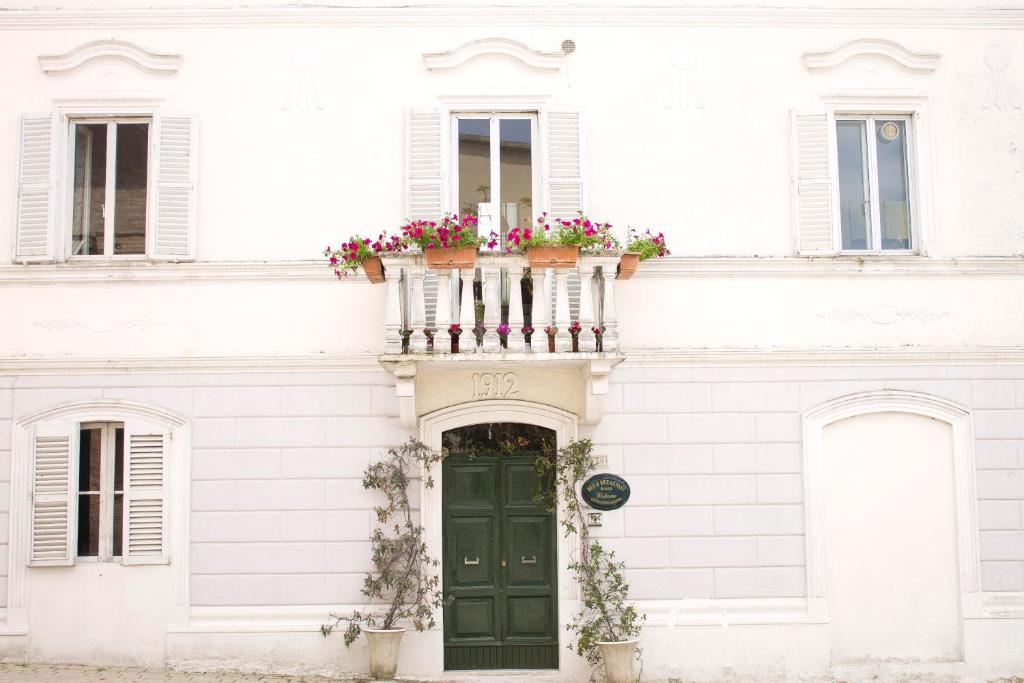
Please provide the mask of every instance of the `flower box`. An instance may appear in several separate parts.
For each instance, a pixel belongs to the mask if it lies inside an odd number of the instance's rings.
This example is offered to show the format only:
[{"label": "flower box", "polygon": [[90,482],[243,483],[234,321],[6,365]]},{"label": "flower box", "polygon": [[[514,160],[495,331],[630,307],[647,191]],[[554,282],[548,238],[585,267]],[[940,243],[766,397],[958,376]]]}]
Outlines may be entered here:
[{"label": "flower box", "polygon": [[640,260],[640,254],[636,252],[626,252],[621,255],[617,271],[616,279],[626,280],[631,278],[636,271]]},{"label": "flower box", "polygon": [[527,247],[526,251],[529,262],[530,268],[570,268],[576,266],[579,250],[579,245],[540,245]]},{"label": "flower box", "polygon": [[384,282],[384,269],[380,258],[376,256],[371,256],[365,258],[360,264],[364,271],[365,276],[370,283],[377,284]]},{"label": "flower box", "polygon": [[437,248],[424,249],[427,266],[434,269],[467,269],[475,266],[478,247],[474,246],[458,246],[460,247]]}]

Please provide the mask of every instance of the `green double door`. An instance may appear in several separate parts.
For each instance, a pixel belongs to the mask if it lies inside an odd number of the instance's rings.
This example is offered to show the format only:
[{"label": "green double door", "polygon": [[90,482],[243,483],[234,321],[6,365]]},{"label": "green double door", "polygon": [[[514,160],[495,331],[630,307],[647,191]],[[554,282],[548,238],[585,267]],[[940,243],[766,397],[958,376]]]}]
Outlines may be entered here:
[{"label": "green double door", "polygon": [[449,600],[444,609],[444,658],[446,670],[487,669],[558,669],[556,528],[554,515],[545,504],[534,502],[539,480],[534,468],[535,453],[516,453],[512,455],[483,456],[470,459],[452,453],[443,463],[443,588]]}]

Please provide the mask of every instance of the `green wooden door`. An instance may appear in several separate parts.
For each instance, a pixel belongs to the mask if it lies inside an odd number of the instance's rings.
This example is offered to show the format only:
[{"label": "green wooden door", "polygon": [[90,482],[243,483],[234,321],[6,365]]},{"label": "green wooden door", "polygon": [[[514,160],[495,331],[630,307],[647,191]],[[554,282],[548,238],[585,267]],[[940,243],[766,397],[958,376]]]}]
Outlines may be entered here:
[{"label": "green wooden door", "polygon": [[514,455],[484,456],[469,459],[453,453],[443,463],[443,581],[445,595],[453,598],[444,609],[444,657],[446,670],[485,669],[558,669],[555,518],[545,505],[533,501],[538,485],[533,453],[518,453]]}]

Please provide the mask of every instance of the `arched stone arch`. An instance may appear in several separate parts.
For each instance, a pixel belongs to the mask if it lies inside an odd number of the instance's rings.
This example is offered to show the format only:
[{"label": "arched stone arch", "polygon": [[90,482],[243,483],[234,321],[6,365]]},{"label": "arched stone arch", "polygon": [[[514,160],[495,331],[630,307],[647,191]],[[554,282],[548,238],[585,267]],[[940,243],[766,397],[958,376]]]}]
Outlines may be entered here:
[{"label": "arched stone arch", "polygon": [[970,410],[943,398],[916,392],[884,390],[854,394],[836,399],[809,410],[803,417],[803,461],[808,609],[813,616],[825,617],[827,613],[827,546],[826,503],[824,499],[823,434],[825,427],[841,420],[857,416],[887,412],[904,413],[932,418],[949,424],[952,430],[952,439],[959,575],[962,613],[972,610],[977,605],[980,594],[980,568],[978,547],[979,529],[978,525],[973,425]]},{"label": "arched stone arch", "polygon": [[120,399],[103,398],[64,403],[37,411],[21,418],[15,423],[12,441],[10,528],[7,608],[9,626],[27,627],[27,569],[30,552],[30,507],[27,503],[31,497],[32,446],[33,432],[36,425],[54,420],[121,422],[132,419],[142,419],[166,427],[171,435],[165,465],[168,469],[169,526],[168,531],[172,595],[172,618],[186,618],[189,601],[189,571],[188,550],[190,503],[190,443],[189,422],[185,417],[155,405]]}]

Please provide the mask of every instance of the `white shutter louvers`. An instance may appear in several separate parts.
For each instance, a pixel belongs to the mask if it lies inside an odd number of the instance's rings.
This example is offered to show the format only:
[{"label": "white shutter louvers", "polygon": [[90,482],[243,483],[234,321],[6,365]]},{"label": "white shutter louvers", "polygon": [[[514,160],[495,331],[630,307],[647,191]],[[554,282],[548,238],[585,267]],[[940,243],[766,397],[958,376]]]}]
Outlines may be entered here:
[{"label": "white shutter louvers", "polygon": [[157,425],[129,421],[126,425],[127,468],[125,496],[126,520],[124,564],[162,563],[166,561],[166,457],[169,434]]},{"label": "white shutter louvers", "polygon": [[410,110],[407,114],[407,146],[408,166],[407,189],[407,218],[414,220],[437,220],[443,213],[442,135],[441,114],[436,110]]},{"label": "white shutter louvers", "polygon": [[14,260],[18,262],[36,262],[54,260],[54,253],[51,221],[52,215],[52,118],[48,115],[33,115],[22,118],[16,232]]},{"label": "white shutter louvers", "polygon": [[550,111],[546,113],[548,171],[547,177],[548,211],[554,218],[573,218],[583,211],[583,195],[580,150],[580,116],[578,112],[564,111]]},{"label": "white shutter louvers", "polygon": [[829,162],[829,120],[826,114],[799,114],[794,112],[792,119],[794,140],[794,179],[796,195],[797,249],[800,254],[829,253],[834,252],[833,241],[832,189],[831,172]]},{"label": "white shutter louvers", "polygon": [[71,551],[71,513],[73,502],[72,478],[74,446],[76,442],[73,425],[55,422],[36,425],[33,443],[33,472],[31,566],[70,565],[73,559]]},{"label": "white shutter louvers", "polygon": [[196,129],[194,118],[189,116],[163,116],[159,118],[155,226],[152,256],[157,259],[178,260],[190,260],[194,258],[195,173]]}]

